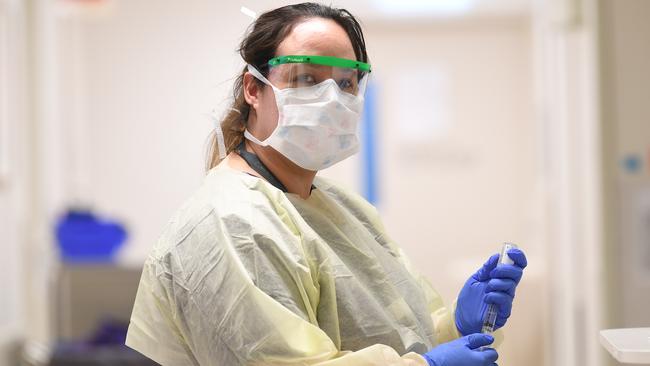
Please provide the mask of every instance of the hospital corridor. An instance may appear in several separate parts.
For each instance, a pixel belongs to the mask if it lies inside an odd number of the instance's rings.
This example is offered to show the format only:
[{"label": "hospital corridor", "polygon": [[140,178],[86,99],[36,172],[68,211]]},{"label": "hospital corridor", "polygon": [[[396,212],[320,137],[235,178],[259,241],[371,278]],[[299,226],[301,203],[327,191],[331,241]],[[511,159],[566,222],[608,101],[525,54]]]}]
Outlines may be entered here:
[{"label": "hospital corridor", "polygon": [[650,365],[650,0],[346,0],[309,2],[278,0],[0,0],[0,279],[0,366],[151,365],[422,365],[581,366]]}]

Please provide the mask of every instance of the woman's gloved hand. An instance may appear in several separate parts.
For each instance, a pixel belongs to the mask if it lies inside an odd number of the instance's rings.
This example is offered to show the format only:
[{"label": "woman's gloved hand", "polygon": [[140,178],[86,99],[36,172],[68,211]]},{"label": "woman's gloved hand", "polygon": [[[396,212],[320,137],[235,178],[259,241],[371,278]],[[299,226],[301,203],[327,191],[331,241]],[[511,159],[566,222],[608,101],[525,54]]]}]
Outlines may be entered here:
[{"label": "woman's gloved hand", "polygon": [[431,366],[493,366],[498,357],[497,351],[492,348],[480,348],[492,343],[494,339],[491,335],[478,333],[466,336],[447,343],[441,344],[434,348],[423,356]]},{"label": "woman's gloved hand", "polygon": [[519,249],[510,249],[507,254],[513,260],[514,264],[504,264],[497,266],[499,259],[499,254],[492,255],[481,268],[467,280],[458,297],[455,315],[456,326],[460,333],[464,335],[481,332],[482,325],[488,305],[494,303],[497,307],[497,316],[495,330],[503,326],[510,315],[516,288],[523,275],[523,270],[527,265],[526,255]]}]

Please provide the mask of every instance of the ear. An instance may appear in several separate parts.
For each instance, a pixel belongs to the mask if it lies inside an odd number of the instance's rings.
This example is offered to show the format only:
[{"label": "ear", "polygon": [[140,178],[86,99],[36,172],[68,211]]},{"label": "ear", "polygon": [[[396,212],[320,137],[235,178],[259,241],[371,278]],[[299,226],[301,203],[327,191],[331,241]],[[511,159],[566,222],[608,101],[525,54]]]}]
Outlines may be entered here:
[{"label": "ear", "polygon": [[261,92],[261,87],[254,76],[250,72],[246,72],[243,77],[243,87],[244,97],[247,103],[255,110],[257,110],[259,105],[259,100]]}]

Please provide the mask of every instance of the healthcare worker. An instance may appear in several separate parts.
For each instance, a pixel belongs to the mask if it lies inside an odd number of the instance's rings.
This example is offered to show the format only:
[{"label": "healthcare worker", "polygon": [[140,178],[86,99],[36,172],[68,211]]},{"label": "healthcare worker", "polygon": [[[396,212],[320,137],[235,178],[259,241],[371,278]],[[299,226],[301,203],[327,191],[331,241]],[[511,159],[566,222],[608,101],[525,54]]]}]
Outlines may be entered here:
[{"label": "healthcare worker", "polygon": [[259,15],[239,50],[246,66],[234,84],[234,105],[221,123],[225,144],[217,130],[210,170],[202,186],[173,217],[145,263],[131,319],[126,344],[162,365],[290,365],[349,366],[370,365],[474,366],[495,365],[498,353],[491,347],[493,336],[479,333],[487,304],[496,304],[498,310],[497,327],[502,327],[510,315],[513,297],[527,260],[519,249],[508,252],[515,264],[496,267],[498,255],[492,256],[464,285],[454,306],[448,308],[429,284],[414,271],[401,249],[387,235],[375,209],[362,198],[315,174],[357,152],[359,141],[357,134],[366,83],[371,70],[360,25],[348,11],[318,4],[306,3],[282,7]]}]

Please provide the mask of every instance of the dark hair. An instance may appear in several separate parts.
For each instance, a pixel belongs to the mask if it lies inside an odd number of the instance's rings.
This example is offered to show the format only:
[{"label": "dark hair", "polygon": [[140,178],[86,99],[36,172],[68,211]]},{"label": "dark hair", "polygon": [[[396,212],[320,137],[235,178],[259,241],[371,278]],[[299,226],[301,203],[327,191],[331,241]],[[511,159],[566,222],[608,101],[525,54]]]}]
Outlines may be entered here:
[{"label": "dark hair", "polygon": [[[292,30],[294,26],[310,18],[321,18],[333,20],[345,30],[350,40],[358,61],[368,62],[368,58],[363,33],[360,25],[356,18],[347,10],[316,3],[302,3],[281,7],[261,14],[251,26],[247,36],[242,40],[238,51],[245,62],[259,69],[264,75],[267,71],[265,67],[268,60],[276,56],[276,52],[279,45]],[[225,141],[226,155],[234,150],[243,138],[243,133],[251,108],[245,100],[243,90],[243,76],[247,71],[245,67],[235,80],[233,88],[233,102],[221,123]],[[220,163],[216,132],[211,138],[208,154],[207,168],[210,169]]]}]

